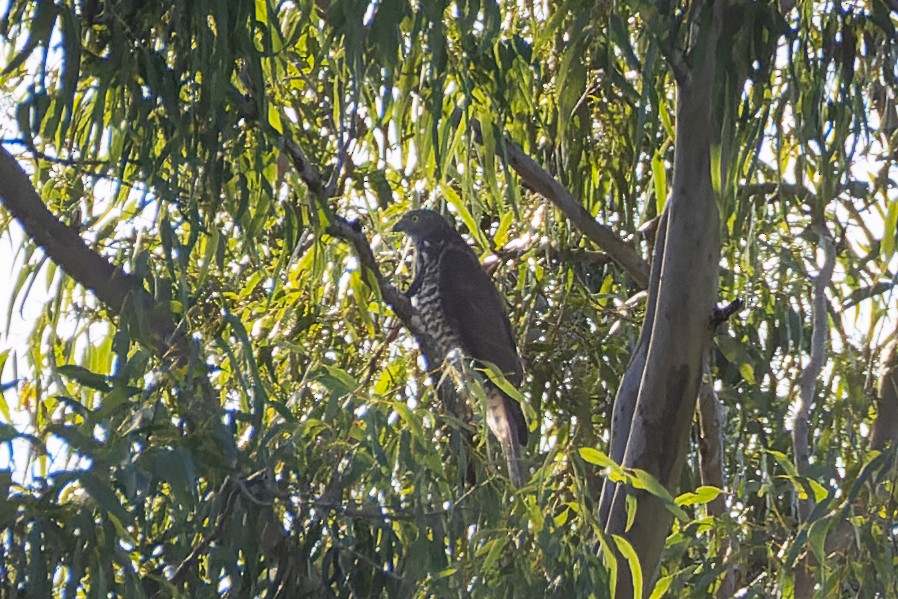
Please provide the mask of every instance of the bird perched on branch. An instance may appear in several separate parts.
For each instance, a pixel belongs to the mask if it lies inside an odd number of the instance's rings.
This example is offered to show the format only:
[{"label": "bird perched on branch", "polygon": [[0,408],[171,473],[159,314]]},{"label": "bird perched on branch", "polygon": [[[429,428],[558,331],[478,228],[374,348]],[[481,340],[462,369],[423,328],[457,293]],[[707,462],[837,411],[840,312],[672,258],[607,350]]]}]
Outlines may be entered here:
[{"label": "bird perched on branch", "polygon": [[[417,251],[415,276],[407,294],[418,311],[426,332],[438,345],[444,356],[456,347],[482,367],[487,363],[495,365],[509,383],[516,388],[522,383],[523,371],[511,325],[501,297],[472,250],[457,231],[439,213],[429,210],[414,210],[405,214],[393,228],[393,232],[404,232],[412,239]],[[515,486],[520,487],[526,480],[523,450],[527,443],[528,433],[521,405],[492,382],[485,384],[487,399],[487,421],[489,428],[499,441],[508,465],[509,477]]]}]

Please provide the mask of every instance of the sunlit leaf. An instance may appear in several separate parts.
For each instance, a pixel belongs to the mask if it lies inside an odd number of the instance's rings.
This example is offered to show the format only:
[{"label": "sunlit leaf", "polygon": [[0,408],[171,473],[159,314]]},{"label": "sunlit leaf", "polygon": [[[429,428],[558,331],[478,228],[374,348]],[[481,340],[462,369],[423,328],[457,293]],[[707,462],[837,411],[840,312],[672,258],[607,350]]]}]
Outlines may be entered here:
[{"label": "sunlit leaf", "polygon": [[656,151],[652,159],[652,169],[657,211],[660,214],[663,210],[668,198],[666,169],[664,160],[660,152]]},{"label": "sunlit leaf", "polygon": [[630,570],[632,579],[634,597],[641,597],[643,585],[642,571],[639,559],[632,545],[624,538],[614,534],[613,539],[617,549],[625,559]]},{"label": "sunlit leaf", "polygon": [[715,499],[722,493],[721,489],[710,486],[700,486],[693,492],[684,493],[678,496],[675,501],[676,505],[683,507],[693,505],[707,504]]}]

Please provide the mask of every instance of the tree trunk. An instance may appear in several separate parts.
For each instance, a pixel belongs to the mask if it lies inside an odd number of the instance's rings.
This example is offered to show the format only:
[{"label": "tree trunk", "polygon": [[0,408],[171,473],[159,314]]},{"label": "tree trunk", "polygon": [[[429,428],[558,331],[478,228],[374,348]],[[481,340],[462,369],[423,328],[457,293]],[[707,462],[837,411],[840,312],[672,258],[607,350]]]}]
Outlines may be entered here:
[{"label": "tree trunk", "polygon": [[[711,180],[711,98],[714,90],[715,54],[724,2],[715,2],[709,26],[693,35],[698,43],[691,53],[697,63],[693,68],[674,55],[678,94],[676,138],[673,186],[659,229],[659,242],[652,268],[647,315],[638,349],[624,377],[617,401],[632,401],[634,381],[640,381],[630,421],[626,422],[627,406],[616,407],[612,433],[617,451],[626,439],[621,465],[647,471],[675,495],[688,446],[689,435],[701,380],[702,359],[711,339],[711,317],[716,302],[720,247],[719,215]],[[619,486],[606,489],[603,495],[611,497],[604,523],[606,534],[620,536],[630,544],[639,560],[645,585],[640,592],[645,596],[651,591],[672,517],[662,500],[646,492]],[[627,563],[619,560],[616,597],[632,597],[637,593]],[[627,496],[636,499],[636,516],[628,530]]]},{"label": "tree trunk", "polygon": [[877,412],[870,435],[870,449],[875,450],[883,450],[890,444],[894,445],[898,438],[898,332],[895,338],[889,343],[883,354],[878,394],[876,401]]},{"label": "tree trunk", "polygon": [[[613,406],[609,457],[618,463],[622,463],[626,449],[633,417],[645,366],[651,335],[651,328],[644,325],[627,369],[621,381]],[[646,307],[645,324],[653,321],[657,303],[650,300],[657,297],[661,270],[653,266],[649,281],[649,300]],[[600,522],[606,522],[617,485],[606,479],[600,499]],[[665,211],[659,220],[653,264],[661,264],[666,233],[667,212]]]}]

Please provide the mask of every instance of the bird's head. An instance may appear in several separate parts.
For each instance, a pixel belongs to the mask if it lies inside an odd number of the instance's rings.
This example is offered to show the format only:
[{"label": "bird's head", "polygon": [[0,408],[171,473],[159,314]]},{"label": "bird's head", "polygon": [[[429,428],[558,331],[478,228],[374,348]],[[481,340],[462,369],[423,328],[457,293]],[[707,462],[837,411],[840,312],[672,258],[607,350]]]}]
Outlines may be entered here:
[{"label": "bird's head", "polygon": [[393,232],[402,232],[406,234],[417,244],[423,241],[434,243],[449,239],[455,232],[445,218],[435,211],[424,209],[408,211],[393,227]]}]

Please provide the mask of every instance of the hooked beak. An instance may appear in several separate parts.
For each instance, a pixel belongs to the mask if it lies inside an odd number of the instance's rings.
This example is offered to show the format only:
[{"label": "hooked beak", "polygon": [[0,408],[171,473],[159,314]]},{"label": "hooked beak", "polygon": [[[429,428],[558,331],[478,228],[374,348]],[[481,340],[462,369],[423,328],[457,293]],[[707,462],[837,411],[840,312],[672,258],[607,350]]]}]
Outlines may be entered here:
[{"label": "hooked beak", "polygon": [[392,232],[397,233],[403,233],[407,232],[407,220],[404,215],[392,228]]}]

